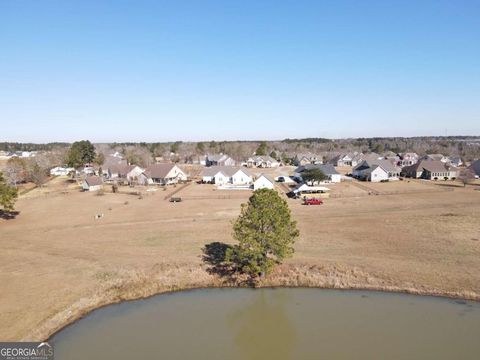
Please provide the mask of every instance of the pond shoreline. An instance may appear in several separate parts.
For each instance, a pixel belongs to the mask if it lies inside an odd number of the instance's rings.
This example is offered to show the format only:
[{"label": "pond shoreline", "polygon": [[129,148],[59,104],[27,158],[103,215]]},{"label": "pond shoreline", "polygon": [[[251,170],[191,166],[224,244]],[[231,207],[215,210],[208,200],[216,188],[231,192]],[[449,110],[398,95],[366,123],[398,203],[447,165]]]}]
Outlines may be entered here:
[{"label": "pond shoreline", "polygon": [[[223,288],[247,288],[247,286],[226,283],[216,276],[208,274],[203,267],[190,267],[183,269],[189,275],[185,277],[180,277],[176,280],[174,275],[167,284],[158,281],[158,277],[166,275],[160,273],[136,275],[131,278],[118,283],[109,284],[86,297],[82,298],[43,322],[20,341],[46,341],[56,334],[97,309],[127,301],[132,301],[145,299],[162,294],[198,289]],[[357,269],[342,269],[335,266],[325,267],[316,267],[292,265],[283,265],[270,276],[259,283],[255,288],[310,288],[344,290],[372,291],[436,297],[473,301],[480,301],[480,294],[470,290],[452,291],[430,287],[426,285],[410,284],[395,284],[364,273]],[[201,277],[199,270],[203,273]]]}]

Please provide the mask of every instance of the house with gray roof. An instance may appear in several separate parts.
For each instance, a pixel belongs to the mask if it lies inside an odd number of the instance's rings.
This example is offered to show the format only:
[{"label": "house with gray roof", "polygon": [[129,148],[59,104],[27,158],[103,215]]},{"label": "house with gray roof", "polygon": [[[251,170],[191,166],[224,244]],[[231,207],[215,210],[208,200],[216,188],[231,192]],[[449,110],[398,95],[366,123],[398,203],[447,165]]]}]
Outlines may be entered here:
[{"label": "house with gray roof", "polygon": [[92,175],[94,176],[88,176],[84,178],[82,185],[82,187],[84,191],[97,191],[102,189],[103,187],[103,180],[98,176]]},{"label": "house with gray roof", "polygon": [[225,166],[212,166],[204,169],[202,173],[202,181],[205,183],[210,183],[218,185],[223,185],[227,184],[236,185],[245,185],[253,183],[253,176],[247,169],[243,167]]},{"label": "house with gray roof", "polygon": [[353,177],[357,178],[357,179],[366,181],[377,182],[388,180],[397,180],[400,175],[401,169],[393,162],[389,160],[383,159],[376,159],[375,156],[371,156],[372,159],[364,160],[353,169],[352,172]]},{"label": "house with gray roof", "polygon": [[275,185],[275,184],[274,180],[267,175],[263,174],[260,174],[256,179],[253,184],[253,187],[254,191],[265,188],[268,189],[274,189]]},{"label": "house with gray roof", "polygon": [[296,154],[293,160],[293,164],[296,166],[300,166],[308,164],[319,164],[323,163],[323,160],[321,156],[316,154],[310,153],[299,153],[297,154]]},{"label": "house with gray roof", "polygon": [[255,156],[248,158],[246,162],[247,167],[268,168],[275,168],[280,166],[280,163],[275,159],[270,156]]},{"label": "house with gray roof", "polygon": [[445,163],[439,160],[421,160],[413,165],[402,168],[402,174],[407,177],[414,178],[418,178],[431,180],[446,179],[453,179],[457,178],[459,173],[457,168],[451,165]]},{"label": "house with gray roof", "polygon": [[418,160],[429,160],[440,161],[444,163],[447,163],[448,161],[448,157],[447,157],[442,154],[427,154],[423,156]]},{"label": "house with gray roof", "polygon": [[406,153],[400,154],[400,160],[397,164],[401,167],[409,166],[414,164],[418,162],[419,157],[416,153],[408,152]]},{"label": "house with gray roof", "polygon": [[472,164],[467,168],[471,170],[472,170],[477,177],[480,176],[480,159],[472,162]]},{"label": "house with gray roof", "polygon": [[109,180],[119,180],[123,179],[129,182],[135,181],[145,170],[135,165],[115,164],[109,166],[106,171],[106,178]]},{"label": "house with gray roof", "polygon": [[236,161],[228,155],[220,153],[222,154],[208,154],[206,155],[205,164],[207,166],[234,166],[236,165]]},{"label": "house with gray roof", "polygon": [[149,166],[138,178],[138,182],[145,185],[152,184],[166,185],[175,184],[181,181],[185,181],[188,179],[188,175],[180,167],[175,164],[171,163],[159,163]]}]

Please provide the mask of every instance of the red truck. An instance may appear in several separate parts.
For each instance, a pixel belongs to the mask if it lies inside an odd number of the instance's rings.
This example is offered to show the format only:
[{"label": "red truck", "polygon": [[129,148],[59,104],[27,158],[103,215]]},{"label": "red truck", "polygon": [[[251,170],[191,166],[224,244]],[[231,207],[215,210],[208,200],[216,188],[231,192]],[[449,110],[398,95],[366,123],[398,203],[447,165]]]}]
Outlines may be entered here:
[{"label": "red truck", "polygon": [[324,202],[320,199],[316,198],[308,198],[304,199],[304,205],[322,205],[323,203]]}]

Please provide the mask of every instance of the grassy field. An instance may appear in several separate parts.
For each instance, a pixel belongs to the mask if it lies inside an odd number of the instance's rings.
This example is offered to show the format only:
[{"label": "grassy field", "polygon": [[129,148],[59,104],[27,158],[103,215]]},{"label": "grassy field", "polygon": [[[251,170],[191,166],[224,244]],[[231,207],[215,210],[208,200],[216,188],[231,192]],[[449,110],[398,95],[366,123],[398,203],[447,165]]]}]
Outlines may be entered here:
[{"label": "grassy field", "polygon": [[[81,193],[64,178],[56,178],[40,189],[31,190],[19,199],[16,209],[21,212],[14,220],[0,220],[0,281],[2,288],[0,299],[0,340],[42,339],[87,311],[110,302],[150,295],[162,291],[190,287],[220,285],[220,281],[207,272],[202,260],[202,247],[214,241],[231,243],[231,222],[239,214],[240,206],[251,195],[250,191],[221,191],[210,185],[191,184],[177,193],[185,201],[174,204],[165,200],[176,188],[146,192],[140,189],[143,195]],[[336,196],[326,200],[323,206],[302,206],[298,200],[287,199],[302,235],[295,246],[296,254],[264,284],[339,287],[358,287],[409,291],[480,299],[480,192],[473,187],[445,187],[413,181],[377,184],[348,182],[329,185]],[[266,170],[274,176],[287,170]],[[94,214],[105,214],[101,220],[94,220]],[[374,196],[365,186],[379,194]]]}]

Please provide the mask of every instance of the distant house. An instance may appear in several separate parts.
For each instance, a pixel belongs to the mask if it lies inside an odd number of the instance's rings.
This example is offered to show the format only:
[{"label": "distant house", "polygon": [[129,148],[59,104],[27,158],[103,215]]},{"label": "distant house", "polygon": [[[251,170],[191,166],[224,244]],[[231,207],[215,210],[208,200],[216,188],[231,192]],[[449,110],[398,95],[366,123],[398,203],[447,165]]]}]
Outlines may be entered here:
[{"label": "distant house", "polygon": [[188,178],[187,174],[179,167],[175,164],[171,163],[161,163],[157,164],[154,164],[148,167],[143,173],[138,176],[138,183],[146,185],[151,184],[157,184],[164,185],[175,184],[181,181],[186,181]]},{"label": "distant house", "polygon": [[342,175],[337,172],[332,164],[306,164],[306,165],[298,167],[294,172],[294,177],[298,178],[302,178],[302,173],[305,171],[314,169],[318,169],[322,171],[327,177],[329,182],[336,183],[342,182],[341,181],[341,176]]},{"label": "distant house", "polygon": [[253,183],[253,177],[247,169],[241,167],[223,166],[213,166],[205,168],[202,174],[202,178],[203,182],[209,183],[213,183],[219,185],[229,184],[236,185],[245,185]]},{"label": "distant house", "polygon": [[95,169],[92,164],[86,164],[82,167],[80,167],[76,169],[76,172],[79,174],[88,175],[86,176],[96,175],[96,173]]},{"label": "distant house", "polygon": [[319,164],[323,163],[323,160],[321,156],[311,153],[298,153],[300,154],[296,154],[294,159],[293,160],[293,164],[296,166],[300,166],[310,164]]},{"label": "distant house", "polygon": [[[37,155],[37,151],[17,151],[14,153],[16,157],[26,158],[35,157]],[[13,155],[12,157],[14,157]]]},{"label": "distant house", "polygon": [[190,164],[206,165],[206,158],[205,156],[191,155],[192,156],[188,156],[185,160],[185,163]]},{"label": "distant house", "polygon": [[254,191],[265,188],[268,189],[274,189],[274,181],[269,177],[266,175],[262,174],[254,181],[253,186]]},{"label": "distant house", "polygon": [[339,167],[350,166],[354,167],[358,165],[358,163],[362,161],[363,155],[362,153],[356,152],[351,152],[353,153],[348,153],[340,154],[331,159],[328,163],[333,165],[334,166]]},{"label": "distant house", "polygon": [[205,165],[208,166],[235,166],[236,164],[235,160],[233,159],[229,156],[225,154],[208,154],[207,156],[206,154]]},{"label": "distant house", "polygon": [[463,162],[461,158],[457,156],[450,156],[452,157],[448,157],[447,163],[456,167],[462,166],[463,164]]},{"label": "distant house", "polygon": [[403,167],[412,165],[418,162],[419,156],[415,153],[413,153],[409,152],[411,153],[406,153],[400,154],[400,160],[398,163],[399,166]]},{"label": "distant house", "polygon": [[103,187],[103,182],[101,178],[97,176],[87,176],[83,181],[82,188],[86,191],[97,191],[102,189]]},{"label": "distant house", "polygon": [[75,170],[74,168],[64,167],[55,167],[50,170],[50,175],[55,176],[66,176],[70,174],[75,172]]},{"label": "distant house", "polygon": [[273,158],[269,156],[253,156],[255,157],[250,157],[246,162],[247,167],[270,168],[275,168],[280,166],[279,162]]},{"label": "distant house", "polygon": [[480,176],[480,160],[476,160],[472,162],[472,164],[467,168],[474,172],[475,176]]},{"label": "distant house", "polygon": [[419,178],[431,180],[444,179],[444,178],[451,179],[458,177],[458,169],[455,167],[445,163],[439,160],[421,160],[413,165],[402,168],[402,174],[407,177],[414,178]]},{"label": "distant house", "polygon": [[374,158],[369,160],[364,160],[359,164],[352,170],[352,175],[357,179],[366,181],[377,182],[388,180],[397,180],[400,175],[401,169],[389,160],[383,159],[376,159]]},{"label": "distant house", "polygon": [[423,156],[418,160],[427,160],[440,161],[444,163],[447,163],[449,158],[441,154],[428,154]]},{"label": "distant house", "polygon": [[124,158],[123,154],[119,153],[121,152],[115,151],[114,153],[107,155],[113,157],[120,159],[123,159]]},{"label": "distant house", "polygon": [[124,179],[129,182],[136,181],[145,170],[135,165],[128,165],[119,164],[115,165],[111,165],[107,170],[107,178],[110,180],[119,180]]},{"label": "distant house", "polygon": [[388,151],[383,154],[383,159],[389,160],[391,162],[396,165],[400,164],[401,158],[399,155],[392,151]]}]

